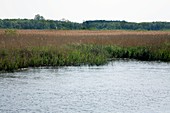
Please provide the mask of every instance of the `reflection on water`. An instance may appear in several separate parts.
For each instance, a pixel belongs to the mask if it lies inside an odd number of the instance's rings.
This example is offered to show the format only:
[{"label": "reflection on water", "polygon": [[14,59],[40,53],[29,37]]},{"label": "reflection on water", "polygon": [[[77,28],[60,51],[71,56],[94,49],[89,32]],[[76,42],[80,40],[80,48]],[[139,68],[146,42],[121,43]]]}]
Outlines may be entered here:
[{"label": "reflection on water", "polygon": [[71,67],[50,68],[43,68],[29,69],[26,71],[11,73],[4,73],[0,74],[0,113],[33,112],[39,112],[78,113],[76,112],[85,113],[170,113],[170,63],[149,62],[127,61],[119,61],[113,61],[106,65],[102,66],[90,66],[92,67],[84,66],[77,67],[69,66]]}]

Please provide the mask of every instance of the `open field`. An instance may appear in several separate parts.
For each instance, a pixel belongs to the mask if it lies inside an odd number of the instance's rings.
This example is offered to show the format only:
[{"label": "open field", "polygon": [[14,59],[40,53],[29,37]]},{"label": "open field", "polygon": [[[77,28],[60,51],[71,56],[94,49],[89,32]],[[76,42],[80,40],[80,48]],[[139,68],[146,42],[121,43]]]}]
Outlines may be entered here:
[{"label": "open field", "polygon": [[124,47],[131,46],[155,46],[160,45],[166,43],[170,43],[170,32],[166,31],[116,31],[98,31],[78,30],[69,30],[71,31],[65,30],[58,30],[60,31],[54,30],[18,30],[14,32],[16,33],[10,34],[11,33],[6,34],[4,30],[0,30],[0,48],[17,48],[41,46],[54,46],[56,47],[67,44],[94,44],[111,45],[126,46]]},{"label": "open field", "polygon": [[100,65],[105,63],[109,60],[115,58],[129,58],[141,60],[151,60],[170,61],[170,32],[166,31],[106,31],[102,31],[74,30],[70,31],[66,30],[9,30],[0,30],[0,71],[11,71],[19,69],[28,67],[47,66],[57,66],[80,65]]}]

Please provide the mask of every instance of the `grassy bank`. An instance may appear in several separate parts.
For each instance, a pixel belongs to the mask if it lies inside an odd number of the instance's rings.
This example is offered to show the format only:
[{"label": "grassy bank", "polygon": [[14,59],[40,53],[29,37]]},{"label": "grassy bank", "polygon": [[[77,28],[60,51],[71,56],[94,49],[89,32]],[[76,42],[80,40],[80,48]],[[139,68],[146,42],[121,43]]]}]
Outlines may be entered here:
[{"label": "grassy bank", "polygon": [[110,46],[106,46],[105,48],[107,51],[111,59],[112,58],[124,58],[135,59],[143,61],[163,61],[167,62],[170,61],[170,45],[166,44],[161,45],[163,46],[143,47],[126,47]]},{"label": "grassy bank", "polygon": [[75,30],[67,31],[69,30],[60,30],[62,31],[54,30],[0,30],[0,71],[13,71],[19,69],[28,67],[49,66],[63,66],[76,65],[74,66],[83,65],[99,65],[107,63],[107,61],[116,58],[126,58],[142,60],[151,61],[151,60],[170,61],[170,32],[166,31],[119,31],[121,30],[111,31],[107,30],[103,31]]},{"label": "grassy bank", "polygon": [[72,65],[76,66],[81,65],[100,65],[106,63],[106,57],[104,51],[100,51],[99,48],[92,47],[91,45],[87,46],[78,46],[72,45],[74,46],[67,46],[59,48],[45,47],[30,48],[22,49],[7,49],[0,50],[0,71],[13,71],[22,68],[30,67],[47,66],[68,66]]},{"label": "grassy bank", "polygon": [[0,71],[13,71],[18,69],[30,67],[49,66],[69,66],[90,65],[99,65],[107,63],[108,60],[115,58],[126,58],[142,60],[148,61],[155,60],[166,61],[170,61],[170,46],[169,44],[165,44],[159,47],[122,47],[109,45],[105,46],[101,45],[89,45],[83,44],[81,45],[70,45],[59,47],[61,48],[43,47],[28,48],[22,49],[1,49],[0,52]]}]

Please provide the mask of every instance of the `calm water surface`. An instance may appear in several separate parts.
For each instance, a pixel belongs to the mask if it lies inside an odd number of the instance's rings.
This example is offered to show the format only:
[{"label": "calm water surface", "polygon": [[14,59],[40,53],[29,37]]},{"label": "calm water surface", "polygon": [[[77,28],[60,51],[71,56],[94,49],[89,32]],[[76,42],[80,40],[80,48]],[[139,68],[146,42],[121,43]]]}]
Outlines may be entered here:
[{"label": "calm water surface", "polygon": [[0,74],[0,113],[33,113],[31,112],[38,113],[40,112],[45,113],[111,113],[170,113],[170,63],[149,62],[129,61],[121,61],[113,61],[106,65],[97,67],[98,66],[92,66],[68,67],[37,69],[28,69],[27,71],[11,73],[4,73]]}]

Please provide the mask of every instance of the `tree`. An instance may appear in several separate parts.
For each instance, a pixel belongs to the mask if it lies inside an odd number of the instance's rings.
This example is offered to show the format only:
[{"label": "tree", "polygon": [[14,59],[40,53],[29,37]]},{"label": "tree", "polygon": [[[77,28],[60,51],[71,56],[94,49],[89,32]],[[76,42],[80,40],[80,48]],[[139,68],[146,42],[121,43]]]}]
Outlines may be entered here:
[{"label": "tree", "polygon": [[36,16],[35,14],[34,20],[45,20],[45,18],[44,17],[39,15],[38,13]]}]

